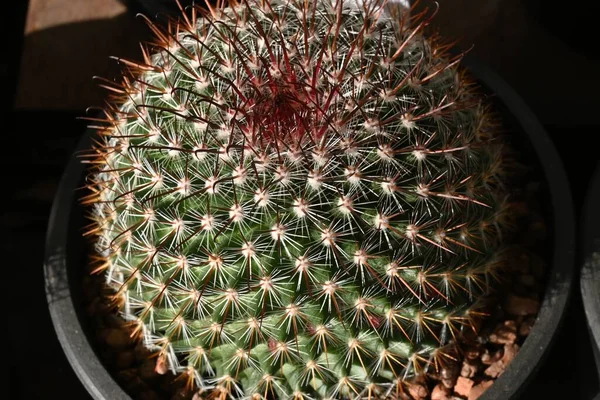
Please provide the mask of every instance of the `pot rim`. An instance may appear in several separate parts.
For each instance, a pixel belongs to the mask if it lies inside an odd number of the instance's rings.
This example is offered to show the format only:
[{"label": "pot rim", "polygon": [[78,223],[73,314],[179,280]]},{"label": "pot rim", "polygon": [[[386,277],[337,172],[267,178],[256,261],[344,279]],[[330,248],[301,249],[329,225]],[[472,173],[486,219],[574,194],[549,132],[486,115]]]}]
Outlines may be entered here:
[{"label": "pot rim", "polygon": [[[531,331],[517,355],[504,372],[482,396],[479,400],[503,400],[516,398],[537,371],[542,361],[546,357],[560,327],[568,302],[572,284],[572,273],[574,265],[575,233],[574,213],[571,194],[563,164],[550,138],[532,112],[516,92],[491,69],[468,54],[462,63],[481,84],[491,90],[498,99],[503,103],[519,124],[536,151],[544,174],[549,183],[554,221],[554,251],[543,300]],[[75,157],[71,157],[59,184],[52,207],[47,230],[44,267],[46,293],[53,325],[61,345],[74,371],[94,399],[131,400],[129,396],[112,377],[101,363],[85,333],[74,305],[71,288],[68,279],[67,250],[70,213],[74,204],[74,191],[84,170],[83,164]],[[93,130],[88,129],[76,147],[76,154],[91,147]]]},{"label": "pot rim", "polygon": [[53,325],[63,350],[75,373],[93,398],[97,400],[131,400],[131,398],[112,377],[106,369],[96,354],[83,328],[73,300],[73,296],[69,282],[67,261],[69,220],[71,216],[71,211],[75,201],[75,190],[84,170],[84,166],[75,155],[91,147],[93,130],[88,128],[79,142],[63,174],[55,195],[50,215],[47,229],[44,268],[46,295]]},{"label": "pot rim", "polygon": [[583,262],[581,267],[580,282],[580,293],[592,343],[599,378],[600,376],[600,261],[600,230],[598,226],[598,221],[600,221],[600,209],[597,208],[600,203],[600,164],[598,164],[589,186],[584,202],[581,225],[582,225],[582,242]]}]

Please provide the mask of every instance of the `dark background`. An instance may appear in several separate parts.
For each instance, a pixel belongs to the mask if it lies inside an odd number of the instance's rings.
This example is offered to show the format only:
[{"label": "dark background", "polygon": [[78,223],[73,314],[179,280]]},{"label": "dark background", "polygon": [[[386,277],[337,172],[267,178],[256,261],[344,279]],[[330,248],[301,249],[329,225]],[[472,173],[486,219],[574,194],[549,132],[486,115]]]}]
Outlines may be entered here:
[{"label": "dark background", "polygon": [[[110,79],[119,69],[108,57],[112,55],[140,59],[138,42],[150,38],[149,31],[133,12],[144,10],[132,1],[102,0],[32,0],[28,1],[8,1],[3,5],[2,42],[0,69],[4,106],[2,110],[2,153],[4,206],[0,222],[4,291],[4,325],[9,334],[4,346],[4,363],[8,368],[8,399],[89,399],[64,356],[54,332],[46,304],[42,268],[46,224],[56,186],[70,153],[87,124],[81,118],[87,106],[101,106],[104,93],[91,78],[97,74]],[[575,1],[551,7],[547,0],[441,0],[437,22],[442,33],[460,38],[459,47],[475,46],[472,52],[496,71],[521,94],[545,127],[560,154],[569,178],[578,221],[586,217],[580,214],[590,180],[599,160],[598,144],[600,107],[600,65],[593,9],[585,2]],[[568,315],[553,349],[523,398],[528,399],[591,399],[599,388],[577,281],[573,289]]]}]

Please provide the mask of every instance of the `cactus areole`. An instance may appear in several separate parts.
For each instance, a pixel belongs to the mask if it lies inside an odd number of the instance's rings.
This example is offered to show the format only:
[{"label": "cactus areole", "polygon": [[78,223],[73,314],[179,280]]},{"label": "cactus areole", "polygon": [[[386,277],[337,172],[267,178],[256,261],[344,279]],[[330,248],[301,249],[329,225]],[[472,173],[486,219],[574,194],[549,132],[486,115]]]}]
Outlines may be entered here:
[{"label": "cactus areole", "polygon": [[486,310],[483,298],[499,275],[503,260],[503,233],[508,225],[507,191],[504,184],[508,161],[500,136],[501,128],[476,86],[438,38],[422,34],[429,20],[422,15],[408,17],[401,5],[377,1],[247,0],[190,11],[163,31],[151,24],[157,40],[143,52],[144,62],[121,61],[126,66],[122,82],[108,86],[113,93],[91,160],[88,203],[99,265],[121,306],[122,315],[175,373],[185,373],[193,385],[219,397],[301,399],[350,398],[381,398],[398,392],[405,381],[438,367],[451,357],[455,341],[465,330],[476,331]]}]

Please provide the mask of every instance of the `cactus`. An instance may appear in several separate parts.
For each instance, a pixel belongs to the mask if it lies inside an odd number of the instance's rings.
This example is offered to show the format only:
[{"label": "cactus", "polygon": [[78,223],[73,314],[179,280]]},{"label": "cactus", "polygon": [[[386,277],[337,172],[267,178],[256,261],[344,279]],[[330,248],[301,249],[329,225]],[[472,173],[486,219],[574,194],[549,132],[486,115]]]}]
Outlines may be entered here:
[{"label": "cactus", "polygon": [[423,30],[431,20],[423,15],[408,17],[400,6],[378,1],[244,0],[194,10],[162,29],[150,24],[157,38],[152,51],[143,46],[144,62],[119,60],[126,65],[122,82],[104,85],[115,94],[109,99],[92,154],[88,203],[99,266],[121,304],[122,317],[134,324],[149,349],[157,351],[173,372],[186,374],[191,383],[217,397],[303,399],[346,398],[382,398],[401,391],[405,382],[452,357],[457,337],[465,330],[475,331],[486,312],[485,297],[500,271],[508,217],[506,179],[508,163],[497,117],[460,64],[461,56],[449,56],[449,45]]}]

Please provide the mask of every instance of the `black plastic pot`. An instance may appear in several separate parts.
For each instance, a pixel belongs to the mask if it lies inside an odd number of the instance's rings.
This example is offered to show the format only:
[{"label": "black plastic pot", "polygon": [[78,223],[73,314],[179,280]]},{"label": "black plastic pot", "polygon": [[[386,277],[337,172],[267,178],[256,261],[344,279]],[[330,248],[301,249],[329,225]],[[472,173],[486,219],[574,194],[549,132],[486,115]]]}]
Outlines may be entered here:
[{"label": "black plastic pot", "polygon": [[[515,133],[513,145],[526,155],[529,162],[537,166],[537,175],[541,183],[541,194],[544,198],[544,216],[551,236],[545,241],[545,258],[548,266],[546,290],[536,322],[516,357],[505,371],[480,399],[504,400],[516,398],[535,373],[547,354],[559,329],[569,297],[574,263],[575,227],[572,202],[566,175],[559,157],[546,132],[520,97],[498,75],[468,56],[464,62],[474,75],[489,92],[495,93],[497,105],[502,111],[506,122]],[[59,186],[52,210],[47,235],[45,262],[46,288],[51,317],[59,340],[72,366],[84,385],[95,399],[121,400],[130,398],[118,385],[102,364],[89,340],[94,333],[88,324],[82,306],[81,279],[86,261],[85,244],[81,234],[84,223],[82,207],[78,204],[75,191],[83,182],[84,165],[74,156],[70,161]],[[77,151],[88,148],[91,144],[92,131],[87,131],[79,144]]]},{"label": "black plastic pot", "polygon": [[[600,164],[596,170],[590,185],[585,202],[582,225],[583,227],[582,243],[583,247],[584,263],[581,270],[580,283],[581,294],[591,339],[599,378],[600,376],[600,207]],[[598,396],[600,399],[600,392]]]}]

